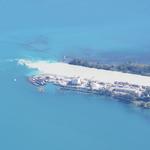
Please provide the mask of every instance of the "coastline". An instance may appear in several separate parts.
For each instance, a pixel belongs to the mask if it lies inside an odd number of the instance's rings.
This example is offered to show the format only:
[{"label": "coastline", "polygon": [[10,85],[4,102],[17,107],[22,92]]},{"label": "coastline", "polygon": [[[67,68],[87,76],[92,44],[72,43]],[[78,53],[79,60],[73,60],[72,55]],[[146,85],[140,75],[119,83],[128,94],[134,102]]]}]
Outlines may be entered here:
[{"label": "coastline", "polygon": [[137,106],[143,107],[146,108],[150,108],[150,77],[146,76],[132,74],[119,72],[115,71],[110,71],[101,69],[91,68],[81,66],[73,65],[62,62],[57,62],[51,63],[47,61],[32,61],[22,59],[18,61],[19,64],[24,65],[32,69],[36,69],[40,72],[36,75],[32,76],[28,78],[30,82],[31,83],[36,86],[44,86],[49,83],[51,83],[62,87],[68,89],[73,89],[87,92],[96,93],[100,95],[104,95],[108,96],[113,97],[120,100],[135,104]]},{"label": "coastline", "polygon": [[18,62],[19,64],[24,65],[32,69],[36,69],[38,70],[40,74],[50,74],[69,77],[79,77],[83,79],[93,80],[101,82],[113,83],[117,81],[118,82],[125,82],[142,86],[150,86],[150,77],[146,76],[139,75],[127,73],[123,73],[118,71],[112,71],[100,69],[92,68],[90,68],[82,66],[73,65],[62,62],[58,62],[50,63],[47,61],[33,61],[21,59]]}]

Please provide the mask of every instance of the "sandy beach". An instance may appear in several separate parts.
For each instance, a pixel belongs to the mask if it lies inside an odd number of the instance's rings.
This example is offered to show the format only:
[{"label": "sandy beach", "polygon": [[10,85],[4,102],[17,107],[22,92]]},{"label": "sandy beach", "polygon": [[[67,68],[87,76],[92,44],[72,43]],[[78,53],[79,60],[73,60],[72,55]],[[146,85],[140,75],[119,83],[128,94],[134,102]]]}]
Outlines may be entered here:
[{"label": "sandy beach", "polygon": [[90,68],[85,67],[81,66],[71,65],[66,63],[60,62],[51,62],[53,63],[46,61],[33,61],[24,59],[20,59],[19,61],[18,59],[18,64],[24,65],[32,69],[36,69],[42,74],[51,74],[59,76],[72,77],[80,77],[81,79],[85,79],[97,81],[102,82],[110,83],[114,83],[115,81],[120,82],[126,82],[130,84],[134,84],[142,86],[150,86],[150,77],[132,74],[119,72],[115,71],[109,71],[100,69]]}]

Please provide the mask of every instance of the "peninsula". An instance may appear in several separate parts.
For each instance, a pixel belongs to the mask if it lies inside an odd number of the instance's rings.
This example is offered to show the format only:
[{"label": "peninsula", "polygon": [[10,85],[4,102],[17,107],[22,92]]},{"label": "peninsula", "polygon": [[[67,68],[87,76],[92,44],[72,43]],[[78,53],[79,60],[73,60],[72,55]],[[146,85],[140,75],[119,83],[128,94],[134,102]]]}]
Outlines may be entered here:
[{"label": "peninsula", "polygon": [[128,103],[132,103],[138,106],[140,106],[146,108],[150,108],[150,77],[146,76],[120,72],[118,71],[113,71],[93,68],[65,63],[63,62],[58,62],[38,61],[34,61],[22,59],[21,59],[17,61],[19,64],[24,65],[30,68],[35,69],[39,71],[39,73],[28,78],[31,83],[37,86],[43,86],[49,83],[50,83],[63,87],[67,89],[72,89],[87,92],[95,93],[100,95],[104,95],[113,97]]}]

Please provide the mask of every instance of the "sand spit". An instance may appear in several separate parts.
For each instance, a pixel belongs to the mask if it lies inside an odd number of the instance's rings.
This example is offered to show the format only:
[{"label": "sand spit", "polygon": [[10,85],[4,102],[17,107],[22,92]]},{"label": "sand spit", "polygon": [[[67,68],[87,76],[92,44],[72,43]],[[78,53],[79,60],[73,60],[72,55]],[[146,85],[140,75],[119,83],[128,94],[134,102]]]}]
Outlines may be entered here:
[{"label": "sand spit", "polygon": [[94,80],[95,81],[108,83],[121,82],[126,82],[130,84],[133,84],[141,86],[150,86],[150,77],[146,76],[132,74],[119,72],[115,71],[111,71],[99,69],[85,67],[81,66],[71,65],[66,63],[60,62],[49,63],[48,61],[33,61],[22,59],[21,58],[18,62],[19,64],[24,65],[28,67],[33,69],[37,69],[41,74],[51,74],[59,76],[74,77],[79,77],[82,79]]},{"label": "sand spit", "polygon": [[127,73],[123,73],[115,71],[110,71],[99,69],[85,67],[81,66],[73,65],[61,62],[49,63],[51,62],[45,61],[33,61],[21,59],[18,62],[19,64],[24,65],[32,69],[35,69],[39,71],[39,73],[35,75],[28,78],[30,83],[31,83],[36,86],[40,87],[44,86],[49,83],[51,83],[62,87],[66,89],[77,90],[86,92],[95,93],[100,95],[104,95],[112,97],[128,103],[132,103],[138,106],[146,108],[150,108],[150,77],[132,74]]}]

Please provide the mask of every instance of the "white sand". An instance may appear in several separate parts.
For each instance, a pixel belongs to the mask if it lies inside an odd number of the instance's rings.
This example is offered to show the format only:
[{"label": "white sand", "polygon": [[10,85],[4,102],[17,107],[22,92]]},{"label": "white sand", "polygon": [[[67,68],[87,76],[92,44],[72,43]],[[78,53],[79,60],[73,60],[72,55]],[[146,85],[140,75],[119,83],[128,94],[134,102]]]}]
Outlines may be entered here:
[{"label": "white sand", "polygon": [[141,85],[146,86],[150,86],[150,77],[138,75],[126,73],[123,73],[115,71],[110,71],[99,69],[91,68],[80,66],[72,65],[60,62],[51,63],[47,61],[33,61],[22,59],[21,58],[18,62],[19,64],[24,65],[25,65],[30,68],[39,70],[41,72],[39,73],[48,74],[54,74],[59,76],[74,77],[79,77],[83,79],[87,79],[92,80],[108,83],[114,83],[115,81],[122,82],[127,82],[131,84]]}]

